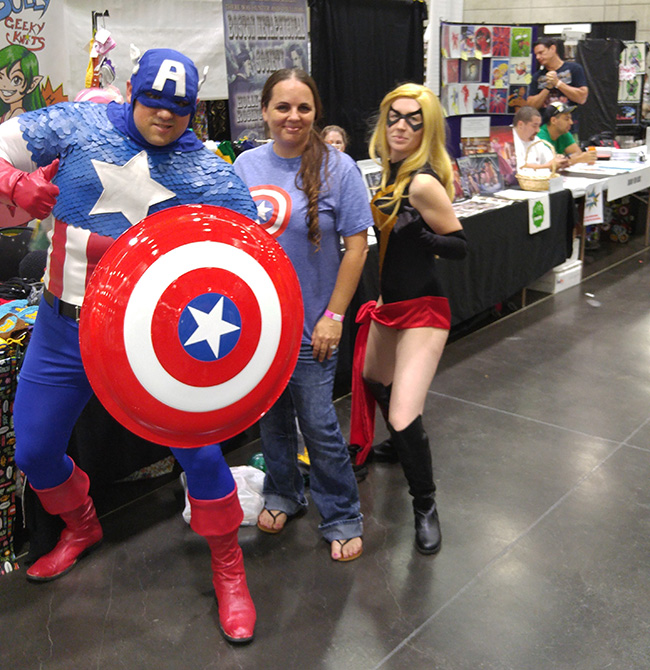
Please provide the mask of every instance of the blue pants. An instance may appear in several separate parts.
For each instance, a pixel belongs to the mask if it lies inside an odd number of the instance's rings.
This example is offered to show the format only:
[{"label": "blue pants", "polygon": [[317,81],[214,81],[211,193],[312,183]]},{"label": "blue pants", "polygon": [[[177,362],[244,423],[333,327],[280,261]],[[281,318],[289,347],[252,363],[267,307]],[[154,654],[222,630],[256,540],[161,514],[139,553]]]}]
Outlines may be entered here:
[{"label": "blue pants", "polygon": [[[74,320],[60,315],[46,302],[42,301],[20,374],[13,412],[16,437],[16,464],[27,476],[32,487],[38,490],[55,487],[67,480],[73,469],[72,460],[65,454],[75,422],[93,393],[83,367],[79,346],[78,324]],[[187,449],[173,447],[172,452],[187,474],[188,493],[196,499],[212,500],[224,497],[234,490],[234,481],[218,444]]]},{"label": "blue pants", "polygon": [[307,505],[302,476],[297,466],[298,440],[295,420],[296,416],[310,457],[310,484],[311,496],[323,519],[319,527],[325,540],[348,539],[362,535],[362,518],[357,486],[346,444],[341,432],[332,399],[336,362],[335,356],[321,363],[312,358],[310,346],[303,345],[298,361],[287,388],[271,409],[260,421],[262,448],[267,468],[264,489],[265,506],[269,509],[282,511],[289,515],[297,513]]}]

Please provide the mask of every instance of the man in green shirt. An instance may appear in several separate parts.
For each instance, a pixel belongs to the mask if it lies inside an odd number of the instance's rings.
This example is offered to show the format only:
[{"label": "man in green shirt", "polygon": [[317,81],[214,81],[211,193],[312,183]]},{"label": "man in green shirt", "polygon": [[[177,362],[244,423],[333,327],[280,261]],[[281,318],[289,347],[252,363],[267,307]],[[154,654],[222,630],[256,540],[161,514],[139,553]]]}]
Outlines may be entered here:
[{"label": "man in green shirt", "polygon": [[551,102],[546,110],[546,123],[542,125],[537,136],[551,143],[554,147],[557,155],[566,155],[569,160],[569,166],[579,162],[593,164],[597,160],[595,151],[583,152],[576,142],[574,137],[570,132],[572,121],[571,113],[575,107],[562,102]]}]

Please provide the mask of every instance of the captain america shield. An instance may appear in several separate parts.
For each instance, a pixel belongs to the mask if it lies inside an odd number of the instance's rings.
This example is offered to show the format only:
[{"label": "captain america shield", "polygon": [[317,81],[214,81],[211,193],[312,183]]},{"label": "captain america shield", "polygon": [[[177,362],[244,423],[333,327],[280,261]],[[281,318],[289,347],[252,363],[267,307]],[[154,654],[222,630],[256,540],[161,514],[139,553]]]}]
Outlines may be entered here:
[{"label": "captain america shield", "polygon": [[258,420],[278,398],[288,382],[298,357],[303,325],[302,299],[297,276],[282,247],[255,222],[229,209],[207,205],[186,205],[157,212],[122,234],[102,257],[90,280],[84,300],[80,323],[80,344],[83,363],[94,392],[108,411],[128,429],[147,440],[173,447],[196,447],[218,442],[238,434]]}]

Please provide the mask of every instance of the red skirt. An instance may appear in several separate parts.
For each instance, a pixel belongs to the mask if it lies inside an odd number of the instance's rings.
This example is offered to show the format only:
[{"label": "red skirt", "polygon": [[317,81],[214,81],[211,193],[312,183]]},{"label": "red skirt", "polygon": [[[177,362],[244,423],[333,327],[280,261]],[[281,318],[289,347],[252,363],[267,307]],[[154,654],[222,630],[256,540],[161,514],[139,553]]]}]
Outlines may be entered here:
[{"label": "red skirt", "polygon": [[447,298],[428,296],[377,306],[376,300],[361,305],[355,321],[361,325],[356,337],[353,360],[352,377],[350,444],[358,446],[359,450],[356,456],[356,464],[360,465],[365,461],[372,445],[374,434],[375,400],[372,394],[363,381],[363,371],[368,337],[371,321],[399,330],[421,327],[431,327],[449,330],[451,322],[451,314]]}]

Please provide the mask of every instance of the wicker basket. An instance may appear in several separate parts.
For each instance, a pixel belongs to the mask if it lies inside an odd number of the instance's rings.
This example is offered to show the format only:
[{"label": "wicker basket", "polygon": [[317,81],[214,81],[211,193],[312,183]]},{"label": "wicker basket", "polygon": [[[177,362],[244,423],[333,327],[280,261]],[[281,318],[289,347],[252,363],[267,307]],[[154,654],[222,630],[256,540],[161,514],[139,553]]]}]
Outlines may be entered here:
[{"label": "wicker basket", "polygon": [[[551,168],[551,175],[545,176],[523,175],[517,172],[516,177],[522,190],[530,191],[545,191],[549,189],[550,179],[556,178],[560,177],[556,172],[555,162],[553,162]],[[554,160],[556,153],[553,145],[547,141],[539,138],[537,141],[531,143],[527,150],[525,155],[524,164],[527,163],[528,155],[531,148],[537,144],[542,143],[551,149]]]}]

